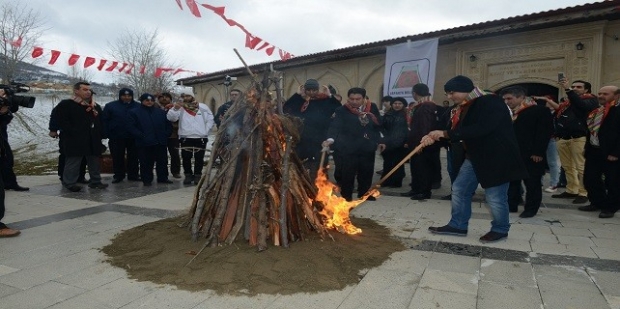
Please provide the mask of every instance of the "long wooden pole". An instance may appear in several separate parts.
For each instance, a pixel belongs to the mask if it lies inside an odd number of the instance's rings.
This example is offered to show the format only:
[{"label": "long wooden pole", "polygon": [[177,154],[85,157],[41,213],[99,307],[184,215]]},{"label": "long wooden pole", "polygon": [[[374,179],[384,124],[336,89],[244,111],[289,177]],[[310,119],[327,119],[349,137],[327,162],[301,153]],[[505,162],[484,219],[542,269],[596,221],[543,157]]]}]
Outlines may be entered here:
[{"label": "long wooden pole", "polygon": [[287,248],[289,247],[288,237],[287,216],[286,208],[287,208],[287,197],[290,185],[290,175],[289,173],[290,155],[292,147],[293,136],[287,135],[286,140],[282,171],[282,185],[280,195],[279,221],[280,229],[280,233],[281,243],[282,247]]},{"label": "long wooden pole", "polygon": [[421,144],[414,149],[406,156],[395,166],[384,176],[377,182],[373,185],[371,187],[364,196],[368,196],[370,195],[380,188],[380,185],[395,172],[401,166],[414,155],[420,152],[421,152],[425,145]]}]

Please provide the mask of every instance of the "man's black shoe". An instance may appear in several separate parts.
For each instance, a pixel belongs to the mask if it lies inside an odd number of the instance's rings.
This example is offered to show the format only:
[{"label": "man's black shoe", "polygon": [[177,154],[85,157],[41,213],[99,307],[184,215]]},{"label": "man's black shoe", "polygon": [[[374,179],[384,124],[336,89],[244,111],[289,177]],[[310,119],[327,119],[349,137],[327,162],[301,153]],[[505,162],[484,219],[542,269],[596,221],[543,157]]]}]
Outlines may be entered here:
[{"label": "man's black shoe", "polygon": [[156,182],[161,183],[167,184],[171,184],[174,182],[170,180],[159,180]]},{"label": "man's black shoe", "polygon": [[111,183],[115,184],[118,183],[122,182],[123,179],[119,178],[114,178]]},{"label": "man's black shoe", "polygon": [[443,200],[451,200],[451,194],[444,196],[439,199]]},{"label": "man's black shoe", "polygon": [[508,234],[506,233],[500,233],[492,231],[489,232],[481,237],[480,238],[479,240],[484,243],[493,242],[498,241],[502,239],[507,238]]},{"label": "man's black shoe", "polygon": [[562,192],[564,193],[556,194],[555,194],[550,197],[555,198],[575,198],[579,196],[578,194],[569,193],[567,192]]},{"label": "man's black shoe", "polygon": [[423,193],[419,193],[414,195],[409,199],[416,200],[423,200],[430,199],[432,195]]},{"label": "man's black shoe", "polygon": [[67,187],[68,190],[72,192],[77,192],[81,191],[81,187],[76,185],[71,186]]},{"label": "man's black shoe", "polygon": [[572,204],[583,204],[588,202],[589,201],[587,197],[585,196],[577,196],[572,202]]},{"label": "man's black shoe", "polygon": [[431,187],[433,189],[437,189],[441,188],[441,182],[435,182],[437,183],[433,183]]},{"label": "man's black shoe", "polygon": [[600,208],[594,205],[588,205],[586,206],[582,206],[578,207],[578,209],[579,211],[592,212],[600,210]]},{"label": "man's black shoe", "polygon": [[524,211],[518,216],[521,218],[530,218],[535,216],[537,214],[533,212]]},{"label": "man's black shoe", "polygon": [[467,234],[467,230],[465,230],[454,228],[448,225],[444,225],[446,226],[436,227],[430,227],[428,228],[429,232],[433,233],[434,234],[451,235],[460,236],[466,236]]},{"label": "man's black shoe", "polygon": [[603,211],[599,214],[599,218],[610,218],[614,217],[614,212],[609,212]]},{"label": "man's black shoe", "polygon": [[184,185],[188,185],[191,184],[194,179],[194,176],[192,175],[185,175],[185,178],[183,182]]},{"label": "man's black shoe", "polygon": [[108,184],[98,183],[91,183],[87,186],[90,188],[99,189],[104,189],[108,187]]},{"label": "man's black shoe", "polygon": [[400,196],[406,197],[410,197],[418,193],[412,190],[409,191],[404,193],[400,193]]},{"label": "man's black shoe", "polygon": [[5,187],[5,190],[24,191],[28,191],[30,189],[27,187],[22,187],[18,185],[13,186]]}]

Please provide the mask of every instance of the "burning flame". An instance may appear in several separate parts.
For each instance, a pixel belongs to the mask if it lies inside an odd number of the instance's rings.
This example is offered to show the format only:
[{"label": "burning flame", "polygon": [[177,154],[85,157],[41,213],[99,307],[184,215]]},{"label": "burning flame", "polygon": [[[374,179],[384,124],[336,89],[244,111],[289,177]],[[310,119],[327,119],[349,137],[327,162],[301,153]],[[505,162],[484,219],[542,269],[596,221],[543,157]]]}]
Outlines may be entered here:
[{"label": "burning flame", "polygon": [[[328,228],[332,228],[344,233],[352,235],[362,233],[361,229],[354,226],[351,221],[349,216],[350,210],[356,207],[365,201],[369,195],[367,194],[358,200],[348,202],[342,197],[335,195],[333,191],[338,190],[338,186],[337,186],[328,180],[326,175],[322,169],[320,169],[317,176],[315,184],[318,188],[318,192],[315,200],[322,203],[324,207],[320,213],[326,217],[325,226]],[[373,190],[372,195],[376,197],[380,195],[377,190]]]}]

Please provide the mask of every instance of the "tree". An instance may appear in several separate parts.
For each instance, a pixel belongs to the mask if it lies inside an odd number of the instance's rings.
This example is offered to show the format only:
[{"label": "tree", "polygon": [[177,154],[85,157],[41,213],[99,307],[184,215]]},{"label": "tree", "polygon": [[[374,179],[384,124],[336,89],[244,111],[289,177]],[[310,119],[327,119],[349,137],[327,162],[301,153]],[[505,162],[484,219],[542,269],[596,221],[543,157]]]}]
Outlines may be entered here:
[{"label": "tree", "polygon": [[40,37],[46,29],[44,26],[45,22],[39,12],[25,6],[23,1],[7,1],[1,5],[0,10],[1,17],[0,22],[0,67],[1,71],[0,76],[5,83],[13,80],[19,76],[20,67],[19,63],[29,56],[31,51]]},{"label": "tree", "polygon": [[118,73],[118,84],[129,85],[138,94],[147,92],[156,93],[172,90],[175,84],[172,72],[164,72],[157,78],[155,74],[158,68],[173,68],[176,66],[169,61],[167,53],[161,46],[161,42],[158,36],[158,29],[148,32],[144,30],[131,30],[127,29],[115,42],[108,43],[111,56],[123,63],[135,66],[128,74],[126,69]]}]

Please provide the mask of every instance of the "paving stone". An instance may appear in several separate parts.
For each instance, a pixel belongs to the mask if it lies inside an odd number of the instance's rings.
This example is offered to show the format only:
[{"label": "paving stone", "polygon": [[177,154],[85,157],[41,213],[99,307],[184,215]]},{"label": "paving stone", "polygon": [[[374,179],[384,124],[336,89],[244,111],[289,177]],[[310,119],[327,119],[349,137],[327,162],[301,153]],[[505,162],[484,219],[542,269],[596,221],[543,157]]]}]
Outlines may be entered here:
[{"label": "paving stone", "polygon": [[443,291],[426,288],[418,288],[415,293],[408,308],[410,309],[431,308],[454,309],[476,309],[476,296],[474,295]]},{"label": "paving stone", "polygon": [[537,243],[532,243],[531,245],[534,252],[539,253],[559,255],[565,255],[587,257],[591,257],[595,258],[597,256],[591,247],[576,246],[561,244]]},{"label": "paving stone", "polygon": [[530,244],[535,242],[536,243],[544,243],[557,244],[559,243],[558,236],[552,234],[548,234],[534,233],[531,242],[530,240]]},{"label": "paving stone", "polygon": [[614,226],[614,228],[605,226],[607,227],[601,228],[589,228],[589,229],[595,236],[597,238],[615,239],[617,240],[619,236],[620,236],[618,231],[619,227],[618,226]]},{"label": "paving stone", "polygon": [[19,271],[19,269],[10,267],[5,265],[0,265],[0,276],[12,273],[18,271]]},{"label": "paving stone", "polygon": [[443,271],[428,269],[423,275],[419,285],[419,289],[430,289],[453,292],[464,294],[476,295],[477,293],[479,276],[470,274]]},{"label": "paving stone", "polygon": [[2,298],[0,303],[2,308],[13,309],[24,309],[45,308],[73,297],[83,292],[84,290],[74,287],[65,285],[55,282],[48,282],[29,289],[12,294]]},{"label": "paving stone", "polygon": [[557,235],[558,240],[560,244],[573,245],[587,247],[591,247],[595,246],[595,245],[591,238],[587,237],[577,236],[573,236]]},{"label": "paving stone", "polygon": [[480,269],[480,261],[479,254],[475,257],[465,256],[463,255],[449,254],[434,252],[428,264],[427,269],[430,270],[436,270],[450,272],[469,274],[474,275],[478,273]]},{"label": "paving stone", "polygon": [[618,272],[602,271],[588,269],[588,273],[594,281],[598,287],[603,293],[606,297],[611,296],[620,297],[620,276]]},{"label": "paving stone", "polygon": [[372,269],[366,275],[354,288],[352,292],[347,296],[339,307],[339,309],[354,308],[405,308],[409,303],[420,280],[421,276],[412,272],[394,271],[388,270]]},{"label": "paving stone", "polygon": [[614,249],[620,249],[620,233],[618,233],[618,237],[614,239],[604,238],[593,238],[592,240],[596,245],[598,247]]},{"label": "paving stone", "polygon": [[[273,304],[278,297],[279,296],[260,294],[252,297],[246,296],[237,296],[233,297],[227,296],[216,296],[211,292],[209,298],[191,309],[212,309],[210,308],[224,309],[256,308],[266,308]],[[291,308],[289,307],[277,307],[280,308]]]},{"label": "paving stone", "polygon": [[407,251],[396,252],[390,255],[390,258],[378,268],[382,270],[397,271],[404,271],[411,272],[415,274],[422,275],[427,267],[430,259],[433,253],[429,252],[423,252],[411,250],[405,250]]},{"label": "paving stone", "polygon": [[54,280],[54,281],[88,290],[92,290],[121,278],[125,278],[127,274],[125,270],[110,265],[110,264],[102,262],[98,264],[61,277]]},{"label": "paving stone", "polygon": [[341,290],[324,292],[316,294],[301,293],[290,295],[285,295],[274,297],[276,298],[271,304],[266,307],[266,309],[285,309],[292,308],[315,309],[335,309],[339,307],[347,296],[352,292],[355,287],[353,286],[349,286]]},{"label": "paving stone", "polygon": [[2,304],[2,298],[15,293],[22,291],[23,290],[14,287],[3,284],[0,284],[0,304]]},{"label": "paving stone", "polygon": [[481,280],[511,286],[536,287],[536,283],[531,265],[528,263],[502,261],[487,259],[482,259],[481,263],[480,274]]},{"label": "paving stone", "polygon": [[594,235],[590,230],[583,228],[571,228],[561,227],[551,226],[551,229],[555,235],[574,236],[590,237],[594,237]]},{"label": "paving stone", "polygon": [[477,309],[494,309],[501,308],[522,309],[543,308],[542,301],[538,289],[535,287],[515,285],[506,285],[493,282],[481,281],[479,285],[477,301]]},{"label": "paving stone", "polygon": [[137,299],[122,307],[122,309],[134,309],[138,308],[159,309],[169,308],[170,309],[190,309],[195,307],[206,300],[211,296],[210,293],[202,293],[202,291],[194,292],[175,290],[170,285],[157,289],[152,293],[138,299]]},{"label": "paving stone", "polygon": [[590,279],[583,269],[571,267],[561,267],[553,266],[535,265],[535,273],[543,303],[546,308],[609,308],[608,303],[595,284]]},{"label": "paving stone", "polygon": [[612,260],[620,260],[620,249],[603,248],[599,247],[595,247],[591,249],[596,253],[596,254],[598,258]]},{"label": "paving stone", "polygon": [[119,308],[145,296],[154,292],[158,288],[153,284],[146,284],[142,282],[138,282],[123,278],[114,281],[92,290],[86,292],[82,295],[99,303],[106,304],[114,308]]},{"label": "paving stone", "polygon": [[58,303],[45,309],[86,309],[84,308],[93,309],[117,309],[114,307],[108,306],[107,302],[102,302],[84,295],[85,294],[81,294],[67,300]]}]

